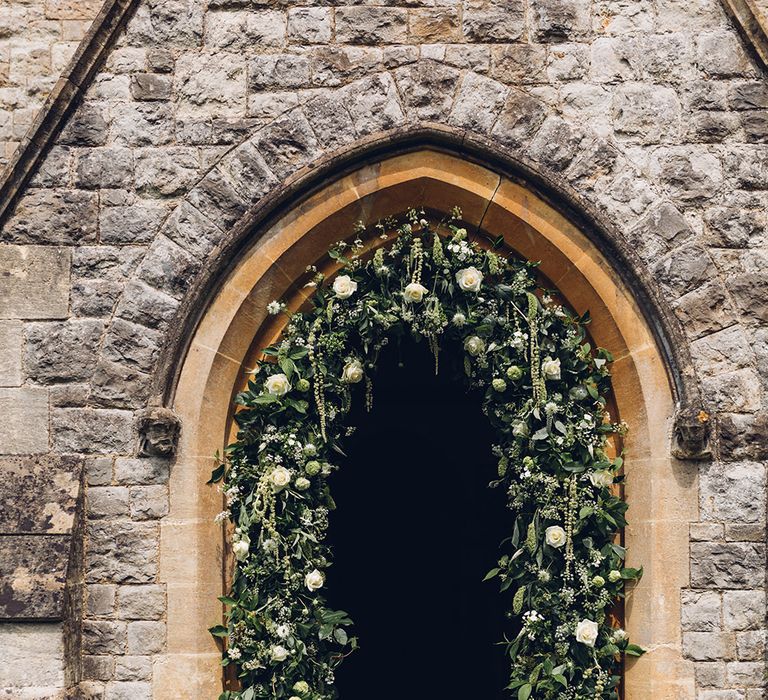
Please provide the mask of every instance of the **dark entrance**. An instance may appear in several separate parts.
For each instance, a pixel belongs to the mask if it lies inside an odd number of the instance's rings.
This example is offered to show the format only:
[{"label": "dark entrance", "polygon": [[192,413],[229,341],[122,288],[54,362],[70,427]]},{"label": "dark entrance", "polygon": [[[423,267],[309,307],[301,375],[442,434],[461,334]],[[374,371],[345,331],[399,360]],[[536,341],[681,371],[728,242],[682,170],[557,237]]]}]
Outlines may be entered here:
[{"label": "dark entrance", "polygon": [[506,509],[503,490],[487,488],[496,473],[496,461],[490,451],[494,435],[480,409],[480,397],[466,393],[458,351],[442,353],[440,375],[434,376],[433,360],[424,343],[417,345],[409,342],[382,355],[374,381],[375,403],[371,414],[364,412],[362,391],[358,392],[349,425],[359,426],[344,448],[348,455],[330,484],[339,509],[332,513],[330,538],[335,554],[327,589],[330,604],[346,611],[354,618],[361,647],[338,669],[337,684],[343,700],[422,700],[429,697],[450,700],[501,700],[508,675],[503,646],[497,646],[505,631],[504,600],[496,582],[481,582],[486,572],[496,564],[501,540],[510,535],[511,512]]}]

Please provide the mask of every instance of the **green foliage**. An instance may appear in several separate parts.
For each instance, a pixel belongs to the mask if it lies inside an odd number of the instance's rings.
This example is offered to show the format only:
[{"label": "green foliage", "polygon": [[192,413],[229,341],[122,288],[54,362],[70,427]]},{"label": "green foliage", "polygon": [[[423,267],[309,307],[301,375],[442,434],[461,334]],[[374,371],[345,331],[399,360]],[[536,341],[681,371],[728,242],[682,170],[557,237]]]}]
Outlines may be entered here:
[{"label": "green foliage", "polygon": [[[328,608],[322,591],[333,554],[324,538],[334,505],[327,479],[335,470],[334,455],[342,453],[351,401],[372,399],[377,357],[390,338],[409,337],[426,340],[437,360],[441,350],[462,353],[466,384],[482,395],[482,408],[498,437],[492,449],[500,465],[491,485],[507,493],[511,536],[503,542],[501,555],[484,579],[497,583],[517,633],[503,642],[510,668],[509,698],[521,700],[615,700],[621,653],[637,655],[643,652],[611,625],[609,612],[629,581],[639,581],[643,570],[624,566],[625,550],[616,543],[628,506],[610,487],[622,481],[623,458],[608,456],[607,438],[625,430],[607,415],[610,352],[592,347],[586,332],[589,314],[578,317],[535,285],[535,264],[503,257],[497,240],[492,251],[482,250],[453,219],[436,224],[414,209],[404,220],[383,222],[351,244],[338,243],[329,254],[343,269],[330,285],[319,275],[309,310],[291,315],[278,343],[264,350],[264,358],[236,402],[237,439],[217,465],[210,481],[222,483],[233,529],[232,549],[237,561],[231,592],[221,600],[227,607],[227,624],[211,627],[211,634],[228,640],[223,663],[236,665],[243,690],[223,693],[222,700],[288,699],[334,700],[334,670],[358,645],[348,613]],[[361,238],[377,239],[385,233],[388,247],[367,248]]]}]

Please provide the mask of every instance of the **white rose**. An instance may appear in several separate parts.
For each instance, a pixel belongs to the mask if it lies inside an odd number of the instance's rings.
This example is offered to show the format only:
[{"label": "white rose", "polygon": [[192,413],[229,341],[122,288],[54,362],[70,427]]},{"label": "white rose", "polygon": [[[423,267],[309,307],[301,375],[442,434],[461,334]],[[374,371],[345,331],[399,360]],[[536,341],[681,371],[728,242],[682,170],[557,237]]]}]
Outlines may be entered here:
[{"label": "white rose", "polygon": [[358,286],[357,282],[353,280],[347,275],[342,275],[335,278],[332,287],[336,297],[342,299],[346,299],[352,296],[357,290]]},{"label": "white rose", "polygon": [[232,549],[235,556],[238,561],[243,561],[247,556],[249,551],[249,547],[250,543],[248,539],[241,539],[232,544]]},{"label": "white rose", "polygon": [[589,478],[593,486],[609,488],[614,482],[614,474],[608,470],[599,470],[590,473]]},{"label": "white rose", "polygon": [[466,338],[464,342],[464,348],[470,355],[475,356],[479,355],[485,348],[485,344],[483,340],[477,336],[471,336]]},{"label": "white rose", "polygon": [[549,357],[542,362],[541,369],[546,379],[553,380],[559,380],[561,377],[561,366],[560,359],[553,359]]},{"label": "white rose", "polygon": [[305,584],[307,588],[311,591],[315,591],[319,589],[323,586],[324,582],[324,577],[322,573],[316,569],[308,573],[305,578]]},{"label": "white rose", "polygon": [[598,633],[598,626],[596,622],[587,619],[583,619],[578,624],[576,628],[575,635],[577,641],[588,646],[593,647],[597,639]]},{"label": "white rose", "polygon": [[461,289],[468,292],[475,292],[479,291],[483,278],[483,274],[473,266],[459,270],[456,274],[456,279]]},{"label": "white rose", "polygon": [[358,383],[364,378],[364,370],[362,364],[359,360],[352,360],[345,365],[342,372],[342,381],[352,384],[354,383]]},{"label": "white rose", "polygon": [[290,484],[291,478],[290,472],[286,467],[278,466],[271,473],[269,477],[273,487],[273,489],[276,493],[282,490]]},{"label": "white rose", "polygon": [[279,638],[284,639],[288,638],[290,635],[290,629],[289,625],[285,624],[279,624],[275,629],[275,633]]},{"label": "white rose", "polygon": [[559,526],[551,526],[545,529],[545,540],[547,544],[555,548],[559,548],[565,545],[566,541],[566,534],[564,529]]},{"label": "white rose", "polygon": [[271,652],[272,661],[281,662],[285,661],[289,654],[288,650],[283,647],[278,645],[272,647]]},{"label": "white rose", "polygon": [[406,286],[403,295],[404,299],[408,302],[421,302],[424,295],[428,293],[428,289],[419,283],[411,283]]},{"label": "white rose", "polygon": [[270,376],[265,383],[265,387],[268,393],[275,396],[284,396],[290,389],[290,382],[285,374],[280,373]]}]

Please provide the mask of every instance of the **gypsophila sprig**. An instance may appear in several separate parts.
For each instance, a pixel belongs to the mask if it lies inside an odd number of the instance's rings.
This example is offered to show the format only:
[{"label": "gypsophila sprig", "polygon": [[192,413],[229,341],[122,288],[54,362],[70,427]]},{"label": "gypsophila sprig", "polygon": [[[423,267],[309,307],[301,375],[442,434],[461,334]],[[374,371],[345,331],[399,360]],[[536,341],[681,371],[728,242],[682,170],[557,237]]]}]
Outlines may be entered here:
[{"label": "gypsophila sprig", "polygon": [[[216,518],[228,521],[235,567],[225,622],[210,631],[227,642],[222,664],[235,664],[242,690],[224,692],[221,700],[335,700],[335,669],[358,646],[348,614],[328,607],[323,594],[332,553],[325,537],[334,503],[328,485],[336,452],[353,429],[345,423],[353,400],[374,403],[377,357],[392,336],[410,335],[427,341],[439,372],[438,351],[462,354],[467,385],[482,392],[482,407],[498,438],[491,448],[499,463],[491,485],[507,493],[511,534],[485,579],[499,584],[507,617],[516,622],[516,637],[503,641],[509,666],[508,696],[553,700],[616,700],[622,654],[639,655],[643,650],[629,643],[626,633],[612,625],[609,611],[643,570],[624,567],[625,550],[616,543],[628,509],[614,485],[623,482],[622,457],[609,457],[608,438],[626,433],[626,425],[613,423],[607,411],[610,353],[591,347],[586,331],[588,315],[577,317],[536,286],[536,265],[482,247],[461,224],[458,208],[450,219],[434,223],[424,210],[410,209],[405,217],[356,227],[349,240],[336,243],[329,254],[341,269],[328,280],[313,267],[311,310],[291,314],[279,342],[267,348],[246,389],[236,397],[238,436],[214,471],[211,481],[221,481],[227,508]],[[284,302],[272,301],[267,312],[277,314],[286,310]]]}]

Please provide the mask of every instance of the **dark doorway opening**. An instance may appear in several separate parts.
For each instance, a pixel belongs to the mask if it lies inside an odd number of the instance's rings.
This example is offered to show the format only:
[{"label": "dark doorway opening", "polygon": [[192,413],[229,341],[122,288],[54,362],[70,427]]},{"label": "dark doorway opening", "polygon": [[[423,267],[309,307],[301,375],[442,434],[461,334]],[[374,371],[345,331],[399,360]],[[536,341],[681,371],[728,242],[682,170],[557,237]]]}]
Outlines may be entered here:
[{"label": "dark doorway opening", "polygon": [[408,342],[381,355],[374,382],[374,409],[366,414],[361,390],[356,396],[349,423],[358,429],[344,444],[348,457],[330,483],[338,508],[332,515],[329,540],[334,550],[334,564],[330,570],[327,592],[331,605],[352,615],[361,648],[346,659],[336,675],[342,700],[403,700],[433,698],[464,700],[502,700],[509,673],[503,646],[498,646],[509,626],[497,582],[483,582],[484,575],[498,561],[500,541],[511,534],[512,513],[506,509],[503,490],[487,488],[496,475],[496,460],[490,452],[494,434],[480,408],[480,397],[467,392],[463,377],[461,352],[442,353],[440,375],[434,376],[433,358],[424,344]]}]

